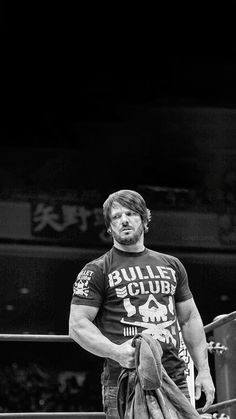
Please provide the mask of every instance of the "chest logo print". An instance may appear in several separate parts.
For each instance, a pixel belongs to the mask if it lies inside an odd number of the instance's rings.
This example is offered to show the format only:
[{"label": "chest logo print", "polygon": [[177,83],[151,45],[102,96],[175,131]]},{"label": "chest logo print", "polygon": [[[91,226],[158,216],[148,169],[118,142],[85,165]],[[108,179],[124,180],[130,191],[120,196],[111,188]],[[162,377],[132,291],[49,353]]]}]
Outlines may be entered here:
[{"label": "chest logo print", "polygon": [[[141,327],[145,329],[144,333],[149,333],[156,339],[160,341],[168,343],[171,342],[176,346],[176,340],[170,332],[169,328],[176,320],[168,320],[168,312],[174,315],[173,300],[172,296],[169,297],[169,302],[168,306],[165,305],[158,302],[153,295],[150,294],[145,304],[142,305],[137,308],[132,304],[129,298],[126,298],[123,300],[127,315],[127,320],[124,318],[121,319],[121,323],[125,325],[124,331],[124,335],[133,334],[133,329],[137,334],[137,327]],[[138,321],[132,321],[129,318],[137,314],[137,312],[141,316],[142,320]]]}]

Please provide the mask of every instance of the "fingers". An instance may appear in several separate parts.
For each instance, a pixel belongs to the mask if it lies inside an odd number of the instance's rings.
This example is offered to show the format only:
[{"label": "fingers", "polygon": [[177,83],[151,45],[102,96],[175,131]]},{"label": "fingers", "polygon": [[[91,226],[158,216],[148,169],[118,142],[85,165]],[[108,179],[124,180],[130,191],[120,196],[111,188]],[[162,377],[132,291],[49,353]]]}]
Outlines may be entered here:
[{"label": "fingers", "polygon": [[201,394],[202,390],[205,394],[206,399],[204,407],[202,409],[202,413],[206,412],[213,403],[215,395],[215,389],[211,376],[208,374],[199,374],[195,382],[195,400],[199,400],[201,396]]},{"label": "fingers", "polygon": [[213,401],[206,401],[205,405],[202,407],[202,412],[204,413],[208,410],[211,405],[212,405]]},{"label": "fingers", "polygon": [[214,389],[209,389],[211,390],[205,391],[206,399],[205,405],[203,406],[202,410],[203,412],[207,411],[212,404],[213,404],[215,393]]},{"label": "fingers", "polygon": [[198,400],[200,399],[201,395],[201,385],[196,384],[195,387],[195,399]]},{"label": "fingers", "polygon": [[206,384],[204,388],[200,383],[197,383],[195,386],[195,399],[198,400],[200,399],[202,390],[205,393],[206,399],[205,405],[203,406],[202,411],[203,413],[206,412],[213,403],[215,395],[215,390],[213,386],[211,385],[206,386]]},{"label": "fingers", "polygon": [[135,349],[132,345],[132,339],[130,339],[119,346],[119,359],[118,361],[122,367],[128,368],[131,369],[135,367]]}]

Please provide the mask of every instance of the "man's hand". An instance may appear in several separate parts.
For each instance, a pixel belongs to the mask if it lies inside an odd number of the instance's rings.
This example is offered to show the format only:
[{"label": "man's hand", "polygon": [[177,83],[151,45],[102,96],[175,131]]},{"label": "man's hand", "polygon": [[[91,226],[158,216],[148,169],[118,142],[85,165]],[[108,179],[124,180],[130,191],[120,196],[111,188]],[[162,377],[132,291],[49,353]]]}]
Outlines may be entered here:
[{"label": "man's hand", "polygon": [[201,370],[203,371],[199,371],[197,376],[195,380],[195,399],[198,400],[200,399],[202,390],[205,394],[206,400],[206,402],[202,410],[204,412],[208,410],[208,409],[212,404],[214,400],[215,394],[215,389],[210,372],[209,370]]},{"label": "man's hand", "polygon": [[117,351],[115,359],[122,367],[131,369],[135,367],[135,360],[134,356],[135,352],[135,348],[132,345],[133,339],[131,339],[119,345],[117,345]]}]

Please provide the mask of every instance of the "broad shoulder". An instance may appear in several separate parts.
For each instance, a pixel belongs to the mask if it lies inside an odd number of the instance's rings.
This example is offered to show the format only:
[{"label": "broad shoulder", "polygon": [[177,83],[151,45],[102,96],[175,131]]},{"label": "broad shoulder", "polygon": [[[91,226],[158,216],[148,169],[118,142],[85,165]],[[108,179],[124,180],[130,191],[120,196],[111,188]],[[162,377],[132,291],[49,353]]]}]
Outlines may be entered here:
[{"label": "broad shoulder", "polygon": [[97,270],[103,270],[104,268],[105,263],[106,265],[107,260],[110,260],[112,256],[112,249],[110,249],[110,250],[106,252],[94,259],[88,262],[85,266],[87,268],[92,268],[90,267],[97,268],[99,269]]},{"label": "broad shoulder", "polygon": [[160,259],[164,261],[177,263],[181,263],[178,257],[175,256],[170,254],[160,252],[147,248],[146,247],[147,252],[149,255]]}]

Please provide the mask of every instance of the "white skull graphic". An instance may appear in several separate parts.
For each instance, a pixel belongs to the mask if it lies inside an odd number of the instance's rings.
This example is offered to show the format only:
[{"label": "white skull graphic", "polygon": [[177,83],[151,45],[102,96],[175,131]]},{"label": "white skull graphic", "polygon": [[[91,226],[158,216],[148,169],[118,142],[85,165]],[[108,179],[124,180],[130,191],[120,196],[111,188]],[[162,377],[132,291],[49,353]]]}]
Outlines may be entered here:
[{"label": "white skull graphic", "polygon": [[150,294],[145,304],[139,307],[139,312],[142,317],[143,322],[149,322],[149,321],[153,322],[157,321],[158,322],[163,321],[167,321],[167,307],[164,305],[159,303],[152,294]]}]

